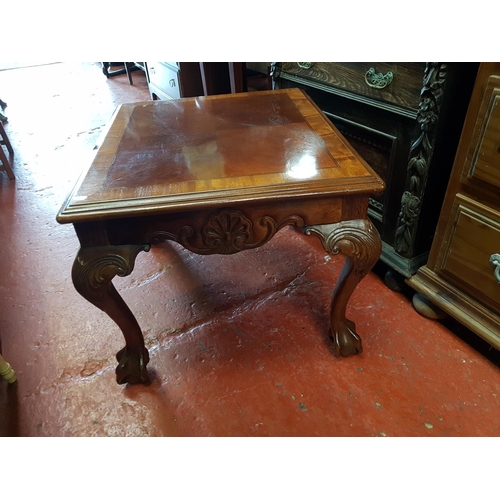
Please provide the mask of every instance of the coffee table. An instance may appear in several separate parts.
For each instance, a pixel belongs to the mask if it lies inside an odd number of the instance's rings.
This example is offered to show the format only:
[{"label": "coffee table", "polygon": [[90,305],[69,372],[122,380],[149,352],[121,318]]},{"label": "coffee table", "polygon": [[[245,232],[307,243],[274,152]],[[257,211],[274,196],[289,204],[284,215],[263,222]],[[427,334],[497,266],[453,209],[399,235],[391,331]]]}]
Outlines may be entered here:
[{"label": "coffee table", "polygon": [[72,268],[72,278],[75,288],[84,298],[110,316],[122,331],[126,345],[117,355],[117,383],[144,383],[148,381],[147,365],[149,357],[138,322],[113,285],[112,278],[131,274],[138,253],[166,240],[171,240],[198,254],[231,254],[266,244],[284,226],[291,225],[319,238],[328,253],[346,255],[345,264],[332,296],[330,333],[336,357],[362,352],[362,345],[354,324],[345,317],[347,303],[359,281],[371,270],[381,253],[381,238],[367,216],[369,195],[384,189],[383,182],[353,149],[305,93],[298,89],[277,90],[120,105],[111,119],[94,159],[64,203],[57,217],[59,223],[72,223],[81,244]]}]

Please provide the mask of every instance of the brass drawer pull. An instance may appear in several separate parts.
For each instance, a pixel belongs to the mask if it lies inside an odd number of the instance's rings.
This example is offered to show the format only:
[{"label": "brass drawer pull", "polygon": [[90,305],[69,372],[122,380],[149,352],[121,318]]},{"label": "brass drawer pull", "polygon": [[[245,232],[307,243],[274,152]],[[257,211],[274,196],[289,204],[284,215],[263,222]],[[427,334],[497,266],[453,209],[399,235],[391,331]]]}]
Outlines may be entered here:
[{"label": "brass drawer pull", "polygon": [[489,261],[491,265],[495,268],[494,272],[494,276],[498,283],[500,284],[500,254],[492,254]]},{"label": "brass drawer pull", "polygon": [[297,65],[302,69],[310,69],[313,65],[314,67],[314,62],[297,62]]},{"label": "brass drawer pull", "polygon": [[382,89],[390,85],[393,80],[393,73],[389,71],[384,75],[381,73],[376,73],[374,68],[370,68],[365,75],[365,81],[368,86],[374,88],[378,89]]}]

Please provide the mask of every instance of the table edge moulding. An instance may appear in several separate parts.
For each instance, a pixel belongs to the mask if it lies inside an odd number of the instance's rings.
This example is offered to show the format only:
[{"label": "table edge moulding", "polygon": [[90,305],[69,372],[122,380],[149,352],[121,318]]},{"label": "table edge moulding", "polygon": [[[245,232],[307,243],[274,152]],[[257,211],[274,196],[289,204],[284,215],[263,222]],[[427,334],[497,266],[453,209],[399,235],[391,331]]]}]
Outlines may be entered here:
[{"label": "table edge moulding", "polygon": [[[384,190],[384,183],[342,136],[307,95],[298,89],[287,89],[121,105],[113,116],[92,164],[82,175],[57,216],[58,222],[73,224],[81,245],[72,267],[72,279],[76,289],[83,297],[107,314],[120,328],[125,338],[125,346],[117,355],[118,365],[116,371],[118,383],[148,383],[147,365],[149,358],[140,326],[112,283],[113,277],[130,275],[138,254],[163,241],[173,241],[198,254],[232,254],[266,244],[283,226],[290,225],[318,238],[327,252],[333,254],[342,253],[346,258],[342,272],[331,298],[330,331],[336,357],[362,353],[362,345],[354,324],[345,317],[347,304],[355,288],[380,257],[381,241],[378,232],[367,216],[369,195]],[[138,109],[143,116],[159,113],[165,123],[174,107],[182,107],[184,119],[193,105],[208,111],[220,98],[225,106],[232,99],[244,99],[227,108],[238,108],[239,103],[262,102],[291,103],[301,128],[298,133],[294,123],[285,126],[279,121],[272,126],[282,127],[280,134],[295,134],[284,141],[288,148],[275,148],[279,152],[289,150],[294,137],[311,137],[318,146],[315,161],[323,162],[311,179],[292,179],[285,168],[253,175],[247,174],[181,182],[164,182],[147,189],[143,185],[98,193],[92,198],[92,189],[100,185],[117,157],[131,121],[131,113]],[[263,142],[274,139],[271,126],[249,125],[241,114],[237,119],[246,122],[242,125],[263,135]],[[236,118],[230,114],[212,121],[223,127]],[[277,106],[273,116],[280,119],[284,116]],[[145,151],[139,140],[136,158]],[[253,155],[246,165],[254,167]],[[160,155],[161,167],[168,165]],[[277,162],[268,155],[270,165]],[[162,140],[169,141],[168,131]],[[233,146],[240,152],[242,145]],[[298,147],[305,148],[300,139]]]}]

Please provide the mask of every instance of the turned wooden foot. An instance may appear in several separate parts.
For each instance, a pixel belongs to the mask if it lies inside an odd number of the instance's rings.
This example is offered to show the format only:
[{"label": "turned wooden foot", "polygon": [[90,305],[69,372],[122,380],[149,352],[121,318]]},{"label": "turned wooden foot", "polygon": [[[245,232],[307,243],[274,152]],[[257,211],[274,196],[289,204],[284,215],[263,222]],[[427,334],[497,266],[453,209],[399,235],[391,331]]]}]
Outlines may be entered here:
[{"label": "turned wooden foot", "polygon": [[80,249],[74,262],[72,272],[72,277],[75,288],[84,298],[103,311],[118,325],[124,335],[126,346],[117,354],[118,366],[116,370],[116,375],[118,384],[131,383],[144,383],[148,381],[148,376],[146,366],[149,361],[149,354],[145,347],[142,333],[136,319],[113,285],[111,281],[116,275],[123,276],[129,275],[133,269],[136,257],[141,250],[148,251],[149,245],[125,245],[121,246],[89,247]]},{"label": "turned wooden foot", "polygon": [[308,235],[314,234],[319,237],[326,251],[332,254],[343,253],[347,258],[332,296],[330,318],[331,324],[330,333],[334,346],[334,354],[338,357],[362,353],[362,342],[356,331],[355,324],[345,317],[347,304],[353,292],[358,284],[372,268],[380,257],[382,247],[380,237],[376,229],[369,220],[354,220],[324,225],[308,226],[304,228],[304,233]]},{"label": "turned wooden foot", "polygon": [[399,273],[393,269],[389,269],[385,274],[384,278],[384,282],[387,287],[391,290],[398,293],[402,293],[405,289],[405,284],[404,277]]},{"label": "turned wooden foot", "polygon": [[430,319],[437,320],[445,319],[449,315],[425,297],[417,293],[413,295],[412,302],[415,309],[418,313],[425,317]]}]

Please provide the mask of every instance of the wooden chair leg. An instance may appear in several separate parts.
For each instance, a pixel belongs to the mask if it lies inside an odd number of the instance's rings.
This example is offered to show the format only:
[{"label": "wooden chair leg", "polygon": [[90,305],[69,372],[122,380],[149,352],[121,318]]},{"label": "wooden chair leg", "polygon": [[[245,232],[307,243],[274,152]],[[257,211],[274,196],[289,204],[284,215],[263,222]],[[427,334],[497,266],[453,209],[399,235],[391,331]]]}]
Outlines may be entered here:
[{"label": "wooden chair leg", "polygon": [[5,130],[2,122],[0,122],[0,135],[1,137],[0,142],[7,147],[8,150],[10,154],[13,154],[13,149],[9,139]]},{"label": "wooden chair leg", "polygon": [[6,156],[3,150],[2,146],[5,145],[10,155],[14,154],[12,146],[5,130],[2,122],[0,122],[0,161],[2,162],[3,166],[6,171],[8,175],[9,179],[13,180],[15,177],[9,160]]},{"label": "wooden chair leg", "polygon": [[0,376],[3,378],[10,384],[14,383],[17,379],[15,373],[11,367],[9,363],[6,362],[4,358],[0,355]]},{"label": "wooden chair leg", "polygon": [[129,68],[128,64],[129,64],[128,62],[124,62],[125,71],[130,85],[133,85],[132,77],[131,72],[131,68]]},{"label": "wooden chair leg", "polygon": [[11,180],[16,179],[9,161],[6,156],[2,146],[0,144],[0,160],[2,164],[2,165],[6,171],[9,178]]}]

